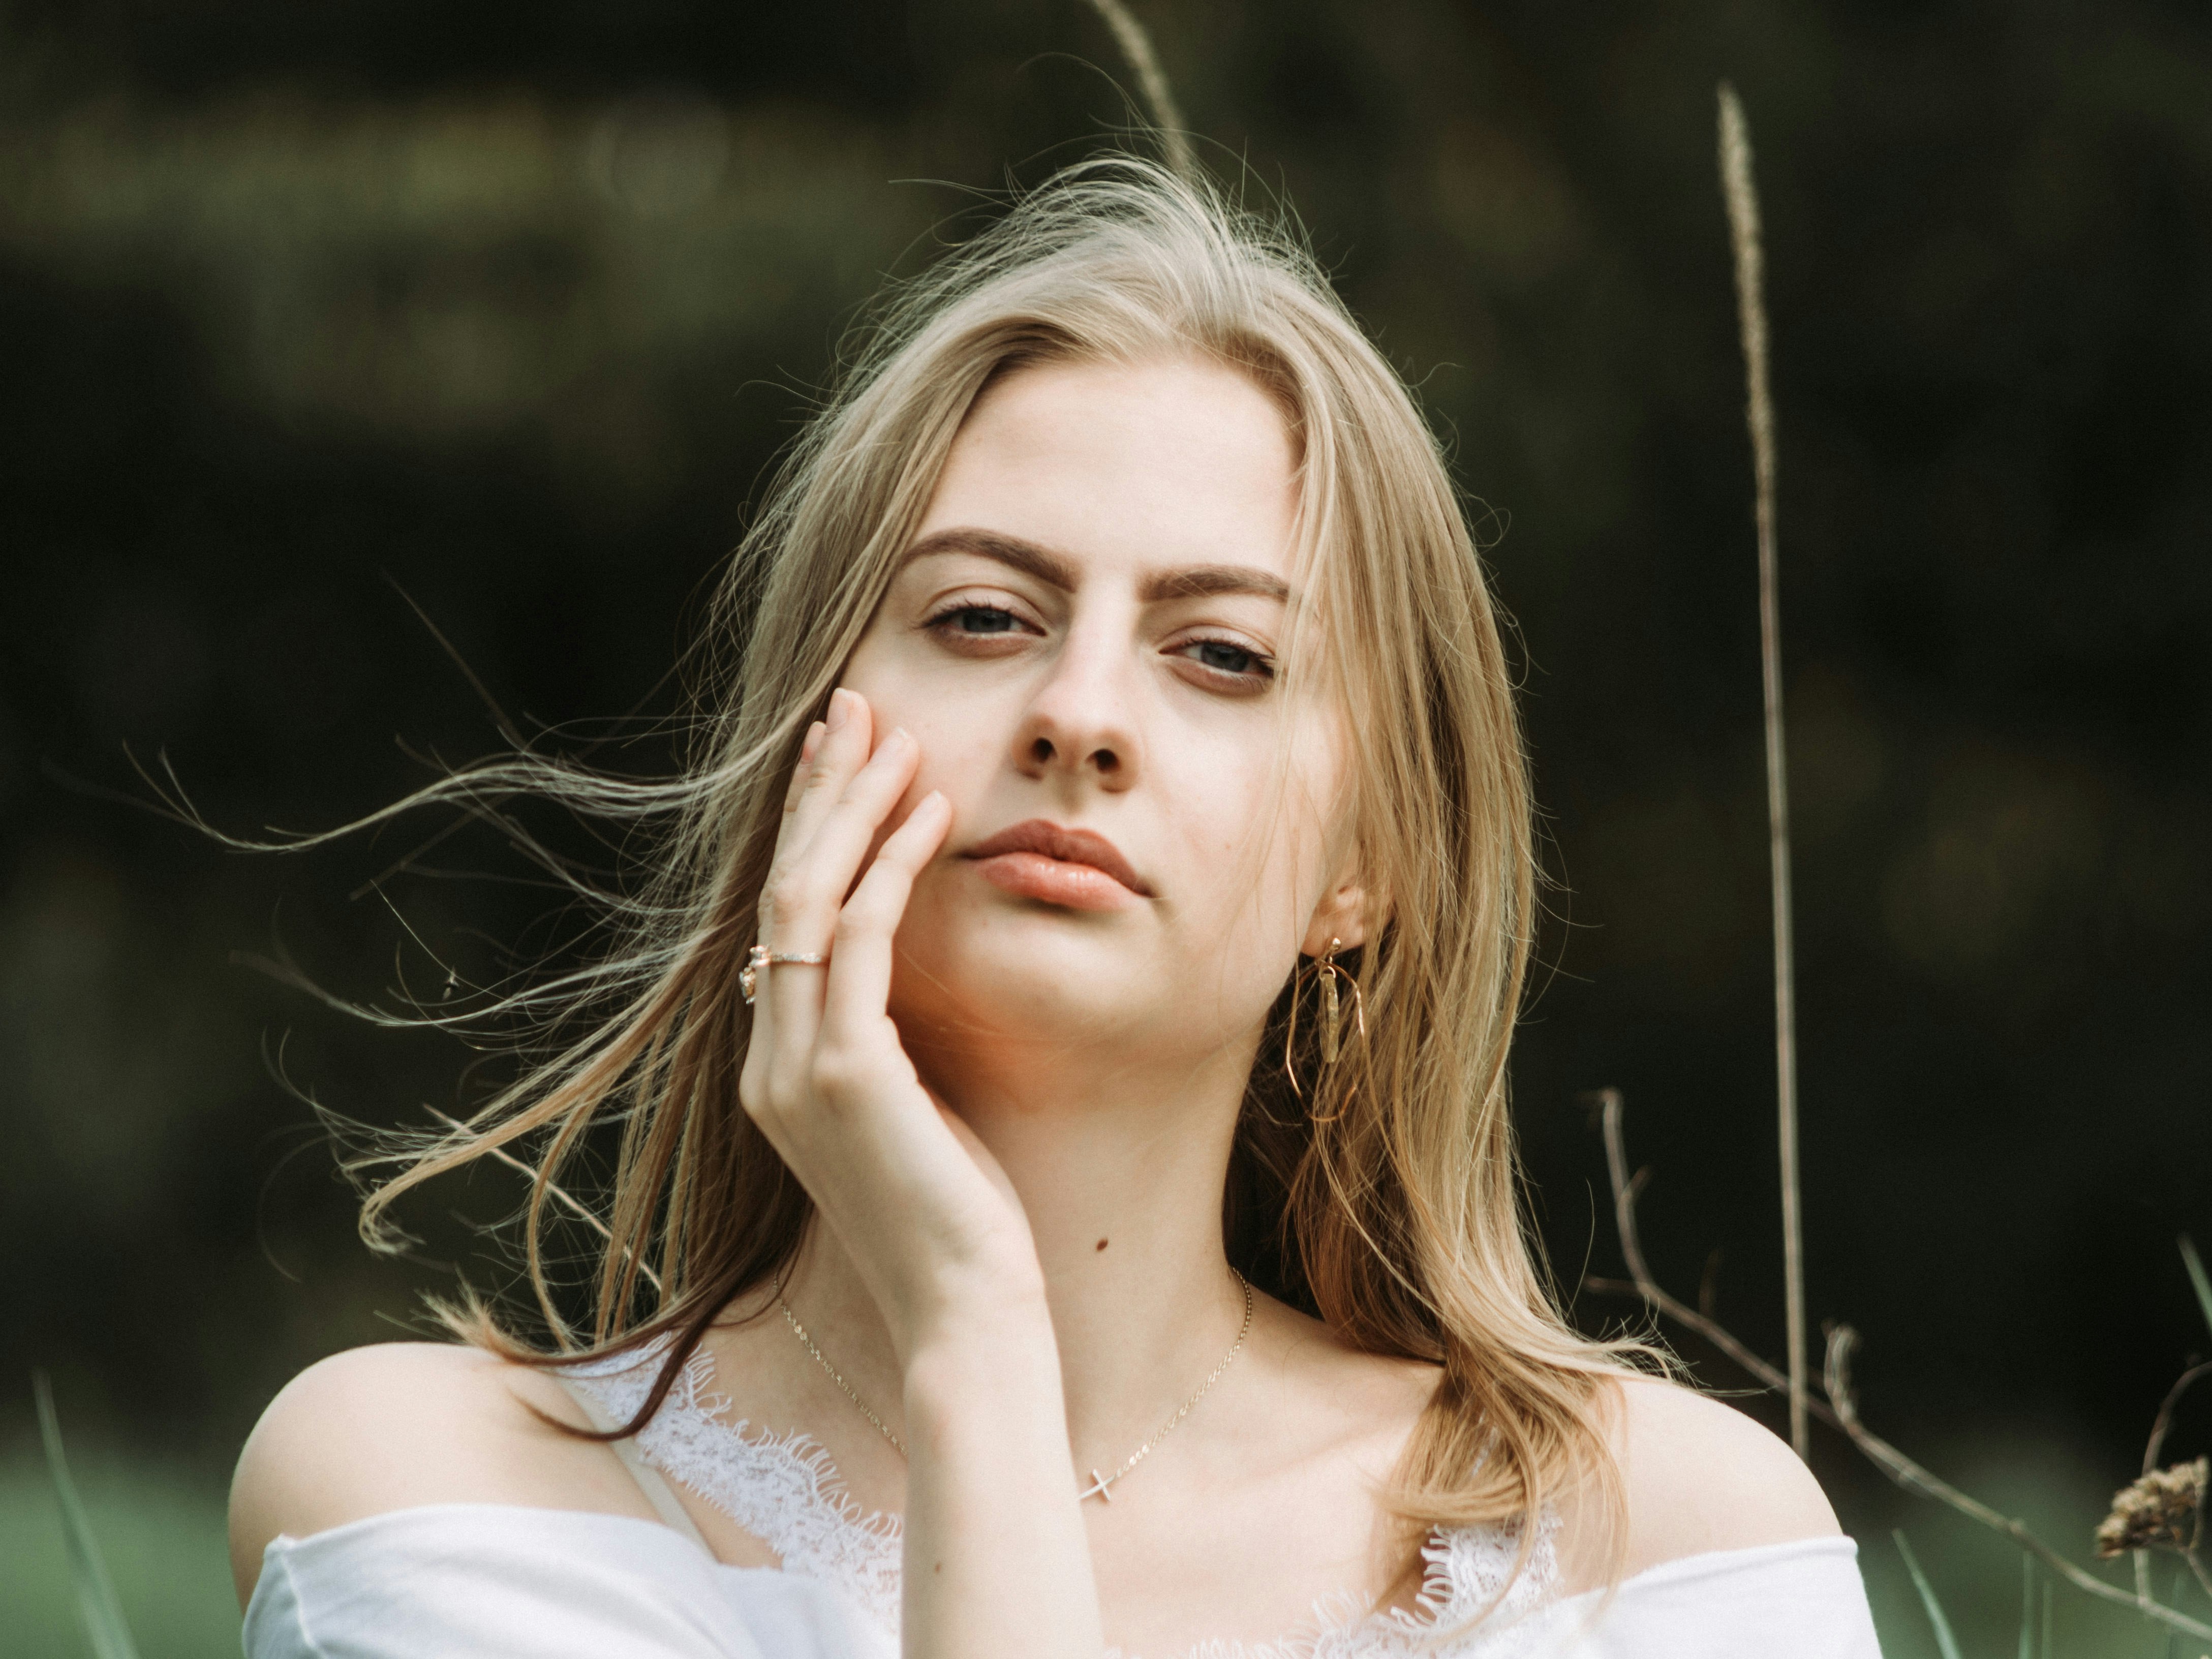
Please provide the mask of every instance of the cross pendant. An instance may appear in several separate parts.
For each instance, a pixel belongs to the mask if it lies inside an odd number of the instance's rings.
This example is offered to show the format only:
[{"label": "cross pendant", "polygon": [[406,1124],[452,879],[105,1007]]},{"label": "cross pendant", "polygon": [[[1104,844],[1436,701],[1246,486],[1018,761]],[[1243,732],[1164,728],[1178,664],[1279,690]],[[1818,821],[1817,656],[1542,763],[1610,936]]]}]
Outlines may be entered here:
[{"label": "cross pendant", "polygon": [[1109,1504],[1112,1500],[1110,1487],[1115,1477],[1101,1477],[1098,1471],[1093,1468],[1090,1472],[1093,1484],[1080,1494],[1079,1501],[1084,1501],[1096,1495]]}]

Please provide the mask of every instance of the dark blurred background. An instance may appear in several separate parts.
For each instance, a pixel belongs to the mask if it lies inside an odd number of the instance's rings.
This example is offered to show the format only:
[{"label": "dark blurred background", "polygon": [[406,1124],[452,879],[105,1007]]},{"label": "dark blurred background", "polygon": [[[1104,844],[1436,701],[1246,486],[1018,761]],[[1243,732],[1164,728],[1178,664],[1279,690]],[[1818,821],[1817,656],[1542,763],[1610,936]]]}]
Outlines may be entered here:
[{"label": "dark blurred background", "polygon": [[[1563,1285],[1620,1272],[1586,1090],[1623,1087],[1656,1269],[1771,1355],[1782,1344],[1755,569],[1729,249],[1712,160],[1716,81],[1738,84],[1752,123],[1769,235],[1800,941],[1810,1306],[1865,1332],[1864,1408],[1881,1431],[2080,1555],[2179,1368],[2211,1346],[2173,1240],[2212,1235],[2207,1094],[2212,823],[2212,15],[2179,3],[1449,4],[1441,0],[1137,0],[1212,167],[1293,204],[1342,289],[1446,434],[1526,653],[1528,719],[1559,889],[1515,1088],[1541,1221]],[[77,1651],[29,1406],[32,1369],[46,1368],[125,1596],[149,1652],[234,1651],[219,1516],[228,1459],[272,1391],[323,1352],[399,1334],[438,1269],[372,1260],[295,1085],[372,1121],[455,1103],[464,1050],[366,1030],[235,962],[284,949],[337,992],[373,996],[407,968],[404,929],[489,963],[549,900],[527,887],[386,872],[434,821],[304,858],[241,857],[113,796],[150,797],[126,757],[164,755],[210,821],[240,834],[340,823],[499,743],[490,717],[402,591],[518,720],[587,740],[675,706],[665,674],[712,576],[866,297],[992,210],[993,192],[1127,137],[1129,73],[1081,0],[828,0],[812,6],[381,0],[16,0],[0,7],[0,1597],[38,1651]],[[1827,1437],[1814,1461],[1861,1541],[1893,1654],[1933,1653],[1887,1533],[1906,1526],[1968,1638],[2009,1645],[2019,1571],[2006,1547],[1893,1491]],[[2058,1651],[2164,1654],[2163,1639],[2061,1592]],[[482,1186],[417,1207],[457,1237],[507,1199]],[[1585,1289],[1577,1314],[1596,1329],[1632,1310]],[[513,872],[487,837],[443,864]],[[649,726],[601,759],[656,764]],[[2210,1401],[2172,1449],[2207,1449]]]}]

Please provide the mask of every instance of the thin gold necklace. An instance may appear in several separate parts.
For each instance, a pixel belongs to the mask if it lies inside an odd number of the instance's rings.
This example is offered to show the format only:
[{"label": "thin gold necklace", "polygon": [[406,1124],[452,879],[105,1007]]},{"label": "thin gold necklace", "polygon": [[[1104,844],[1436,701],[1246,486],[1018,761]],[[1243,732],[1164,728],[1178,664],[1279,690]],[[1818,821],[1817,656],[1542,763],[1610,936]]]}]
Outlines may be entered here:
[{"label": "thin gold necklace", "polygon": [[908,1454],[902,1440],[874,1412],[837,1370],[811,1338],[778,1290],[777,1303],[791,1330],[807,1352],[869,1421],[904,1459]]},{"label": "thin gold necklace", "polygon": [[[1223,1358],[1163,1426],[1111,1474],[1103,1476],[1094,1468],[1089,1471],[1092,1484],[1079,1494],[1079,1502],[1096,1496],[1110,1504],[1113,1486],[1127,1475],[1183,1420],[1238,1357],[1249,1334],[1255,1310],[1255,1293],[1249,1281],[1232,1267],[1231,1271],[1243,1293],[1243,1315],[1237,1337]],[[799,1343],[832,1381],[903,1459],[908,1455],[902,1440],[865,1401],[817,1346],[778,1290],[776,1299],[787,1323]]]}]

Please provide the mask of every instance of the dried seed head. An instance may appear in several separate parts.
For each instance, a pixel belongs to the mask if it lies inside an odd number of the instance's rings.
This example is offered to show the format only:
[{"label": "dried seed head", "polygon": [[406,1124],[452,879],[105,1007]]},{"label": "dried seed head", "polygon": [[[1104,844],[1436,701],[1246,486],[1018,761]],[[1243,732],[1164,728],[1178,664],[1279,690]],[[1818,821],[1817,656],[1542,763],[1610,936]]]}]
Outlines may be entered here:
[{"label": "dried seed head", "polygon": [[2212,1459],[2200,1458],[2191,1463],[2177,1464],[2146,1475],[2114,1494],[2111,1513],[2096,1528],[2095,1541],[2100,1557],[2112,1558],[2133,1550],[2159,1548],[2187,1551],[2196,1545],[2209,1483],[2212,1485]]}]

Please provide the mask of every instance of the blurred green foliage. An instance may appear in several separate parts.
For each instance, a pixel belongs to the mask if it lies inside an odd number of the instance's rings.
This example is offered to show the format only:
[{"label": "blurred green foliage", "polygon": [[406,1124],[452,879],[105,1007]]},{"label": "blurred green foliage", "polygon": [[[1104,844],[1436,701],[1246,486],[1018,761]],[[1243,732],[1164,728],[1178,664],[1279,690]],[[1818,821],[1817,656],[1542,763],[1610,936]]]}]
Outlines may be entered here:
[{"label": "blurred green foliage", "polygon": [[[238,1620],[224,1547],[222,1492],[199,1470],[139,1456],[88,1455],[83,1437],[70,1436],[72,1462],[94,1533],[117,1584],[122,1611],[148,1659],[234,1659],[239,1650]],[[0,1460],[0,1606],[6,1608],[5,1650],[10,1653],[55,1656],[95,1654],[82,1623],[80,1605],[46,1464],[33,1453]]]},{"label": "blurred green foliage", "polygon": [[61,1516],[70,1581],[75,1589],[81,1628],[93,1647],[96,1659],[139,1659],[101,1547],[69,1466],[49,1380],[42,1371],[34,1377],[34,1393],[49,1481]]},{"label": "blurred green foliage", "polygon": [[1963,1659],[1962,1652],[1940,1599],[1911,1547],[1904,1530],[1894,1531],[1893,1537],[1928,1617],[1929,1630],[1943,1659]]},{"label": "blurred green foliage", "polygon": [[[1863,1407],[1885,1435],[2082,1549],[2170,1377],[2203,1343],[2170,1238],[2210,1229],[2212,678],[2212,19],[2168,3],[1449,4],[1442,0],[1139,3],[1212,164],[1259,200],[1281,190],[1450,443],[1526,651],[1530,738],[1559,888],[1515,1084],[1525,1146],[1561,1278],[1612,1268],[1581,1090],[1627,1090],[1654,1267],[1685,1295],[1719,1251],[1719,1313],[1770,1351],[1780,1339],[1753,562],[1728,256],[1711,159],[1714,82],[1733,78],[1750,112],[1768,229],[1797,855],[1810,1304],[1864,1330]],[[656,764],[669,664],[702,588],[884,273],[914,270],[1005,186],[1113,141],[1127,118],[1109,40],[1081,0],[848,0],[812,7],[264,0],[12,0],[0,20],[0,1231],[10,1316],[0,1329],[7,1606],[48,1607],[60,1541],[33,1458],[28,1370],[52,1370],[95,1522],[147,1650],[179,1653],[228,1621],[215,1495],[246,1427],[284,1377],[331,1348],[391,1336],[514,1196],[490,1172],[415,1206],[426,1263],[372,1262],[287,1078],[373,1121],[455,1103],[466,1055],[440,1043],[374,1036],[231,962],[281,944],[330,986],[367,997],[422,966],[368,884],[417,844],[406,830],[304,862],[239,859],[94,792],[137,788],[123,753],[166,750],[201,806],[226,827],[329,825],[496,741],[485,714],[388,580],[420,602],[507,708],[586,742],[642,711],[603,761]],[[2007,1547],[1892,1494],[1826,1442],[1816,1463],[1858,1535],[1894,1653],[1934,1651],[1886,1530],[1906,1524],[1969,1653],[2010,1650],[2017,1587]],[[563,939],[532,889],[413,873],[380,890],[410,928],[477,972]],[[2061,1600],[2059,1651],[2132,1652],[2135,1636]],[[430,863],[513,874],[495,840],[457,838]],[[2172,1453],[2203,1448],[2199,1401]]]}]

